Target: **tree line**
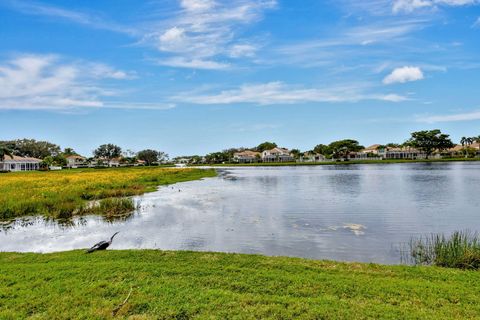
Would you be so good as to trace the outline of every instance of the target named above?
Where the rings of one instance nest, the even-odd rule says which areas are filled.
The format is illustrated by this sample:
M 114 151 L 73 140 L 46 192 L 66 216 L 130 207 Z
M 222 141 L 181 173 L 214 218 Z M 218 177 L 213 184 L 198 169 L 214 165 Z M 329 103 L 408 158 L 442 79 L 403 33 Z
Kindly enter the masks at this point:
M 444 134 L 438 129 L 427 130 L 412 132 L 410 138 L 402 143 L 390 143 L 383 145 L 379 145 L 377 149 L 406 148 L 413 148 L 425 153 L 427 159 L 435 152 L 442 152 L 455 146 L 448 134 Z M 345 139 L 332 142 L 328 144 L 318 144 L 312 149 L 303 152 L 295 148 L 290 150 L 290 154 L 297 160 L 304 154 L 320 154 L 329 159 L 347 159 L 350 154 L 363 150 L 366 148 L 354 139 Z M 217 152 L 209 153 L 204 157 L 203 162 L 210 164 L 232 162 L 235 153 L 247 150 L 261 152 L 277 147 L 277 143 L 268 141 L 262 143 L 255 147 L 249 148 L 232 148 Z M 477 150 L 468 147 L 475 142 L 480 143 L 480 135 L 476 137 L 464 138 L 459 142 L 465 147 L 463 151 L 469 156 L 476 154 Z M 200 156 L 188 157 L 192 163 L 198 163 L 202 160 Z
M 34 139 L 16 139 L 18 140 L 0 141 L 0 161 L 3 161 L 6 157 L 13 156 L 37 158 L 43 160 L 44 166 L 67 166 L 67 157 L 75 155 L 80 155 L 72 148 L 66 148 L 62 150 L 59 145 L 46 141 L 38 141 Z M 169 157 L 165 152 L 152 149 L 147 149 L 136 152 L 129 150 L 124 151 L 117 145 L 109 143 L 101 145 L 93 151 L 93 157 L 87 158 L 87 162 L 92 162 L 100 160 L 108 162 L 119 157 L 122 163 L 133 164 L 140 160 L 144 161 L 146 165 L 151 165 L 162 162 L 168 161 Z

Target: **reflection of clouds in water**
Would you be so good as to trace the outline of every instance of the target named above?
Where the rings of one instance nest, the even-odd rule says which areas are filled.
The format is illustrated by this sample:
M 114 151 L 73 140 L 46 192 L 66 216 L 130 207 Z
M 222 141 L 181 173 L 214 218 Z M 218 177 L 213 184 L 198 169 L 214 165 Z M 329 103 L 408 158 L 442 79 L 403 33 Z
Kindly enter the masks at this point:
M 71 225 L 61 225 L 36 218 L 14 224 L 11 229 L 0 231 L 0 251 L 52 251 L 86 248 L 101 240 L 107 240 L 115 231 L 121 231 L 112 244 L 112 249 L 149 248 L 254 253 L 348 260 L 399 263 L 399 255 L 392 247 L 408 240 L 411 235 L 435 232 L 446 232 L 467 227 L 476 219 L 480 176 L 480 166 L 476 164 L 456 164 L 446 170 L 439 166 L 429 166 L 422 170 L 422 164 L 409 165 L 327 166 L 318 167 L 232 168 L 224 169 L 221 177 L 177 184 L 136 198 L 141 204 L 140 211 L 127 220 L 107 223 L 100 217 L 74 218 Z

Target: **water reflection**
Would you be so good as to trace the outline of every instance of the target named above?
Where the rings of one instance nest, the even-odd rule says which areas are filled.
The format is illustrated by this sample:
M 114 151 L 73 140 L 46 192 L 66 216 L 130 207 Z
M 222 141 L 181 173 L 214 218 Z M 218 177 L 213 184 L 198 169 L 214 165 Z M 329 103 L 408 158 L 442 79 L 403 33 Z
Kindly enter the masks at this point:
M 148 248 L 255 253 L 353 261 L 370 261 L 384 263 L 400 263 L 398 247 L 412 236 L 433 232 L 450 232 L 454 230 L 471 228 L 477 224 L 480 201 L 480 163 L 420 164 L 366 165 L 307 167 L 236 168 L 222 169 L 218 178 L 183 183 L 135 198 L 142 205 L 133 215 L 118 220 L 106 221 L 101 217 L 82 217 L 59 223 L 37 218 L 18 220 L 8 228 L 0 229 L 0 251 L 40 251 L 44 252 L 88 247 L 118 231 L 122 231 L 111 248 Z

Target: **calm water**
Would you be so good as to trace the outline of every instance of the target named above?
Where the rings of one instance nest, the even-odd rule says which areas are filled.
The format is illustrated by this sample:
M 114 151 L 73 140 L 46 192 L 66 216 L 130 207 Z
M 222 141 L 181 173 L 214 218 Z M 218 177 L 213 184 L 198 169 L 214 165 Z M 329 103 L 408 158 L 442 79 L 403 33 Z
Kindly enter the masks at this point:
M 420 163 L 416 164 L 251 168 L 222 169 L 219 178 L 177 184 L 173 187 L 162 187 L 156 192 L 135 198 L 142 206 L 129 220 L 110 223 L 99 217 L 88 217 L 74 220 L 71 225 L 61 225 L 38 218 L 18 221 L 9 228 L 0 229 L 0 251 L 32 251 L 47 252 L 88 247 L 98 241 L 109 238 L 116 230 L 121 232 L 114 241 L 112 249 L 148 248 L 255 253 L 353 261 L 400 263 L 399 246 L 413 236 L 434 232 L 449 232 L 459 229 L 480 230 L 480 163 Z

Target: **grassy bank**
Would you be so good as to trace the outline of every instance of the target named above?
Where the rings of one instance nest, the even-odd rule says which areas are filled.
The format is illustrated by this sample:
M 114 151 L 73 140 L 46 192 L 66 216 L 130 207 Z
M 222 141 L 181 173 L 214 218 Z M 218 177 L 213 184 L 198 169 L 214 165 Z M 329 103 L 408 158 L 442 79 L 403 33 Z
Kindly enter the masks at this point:
M 367 318 L 414 319 L 471 319 L 480 317 L 480 272 L 428 267 L 386 266 L 369 264 L 316 261 L 292 258 L 280 258 L 233 254 L 181 252 L 148 251 L 107 251 L 88 255 L 81 251 L 75 251 L 42 255 L 36 254 L 0 253 L 0 319 L 17 319 L 30 317 L 41 319 L 93 318 L 97 319 L 112 318 L 112 311 L 124 302 L 131 290 L 130 298 L 118 311 L 116 317 L 134 319 L 224 319 L 228 318 L 245 319 L 271 318 L 276 319 L 363 319 Z
M 42 215 L 57 218 L 67 218 L 77 214 L 95 213 L 100 214 L 110 214 L 133 207 L 124 201 L 112 201 L 112 198 L 118 198 L 141 194 L 156 190 L 157 186 L 215 176 L 215 170 L 187 169 L 175 169 L 152 167 L 136 168 L 88 169 L 67 170 L 48 172 L 29 172 L 0 174 L 0 219 L 8 219 L 31 215 Z M 91 203 L 99 203 L 98 207 L 92 207 Z
M 228 167 L 237 166 L 248 166 L 246 167 L 255 166 L 271 166 L 310 166 L 333 165 L 341 165 L 364 164 L 384 164 L 407 163 L 426 163 L 459 162 L 471 162 L 480 161 L 480 158 L 449 158 L 447 159 L 429 159 L 407 160 L 399 159 L 377 160 L 365 160 L 337 161 L 330 161 L 311 163 L 288 162 L 274 163 L 249 163 L 241 164 L 237 163 L 223 164 L 212 164 L 208 166 Z M 203 164 L 198 166 L 204 166 Z

